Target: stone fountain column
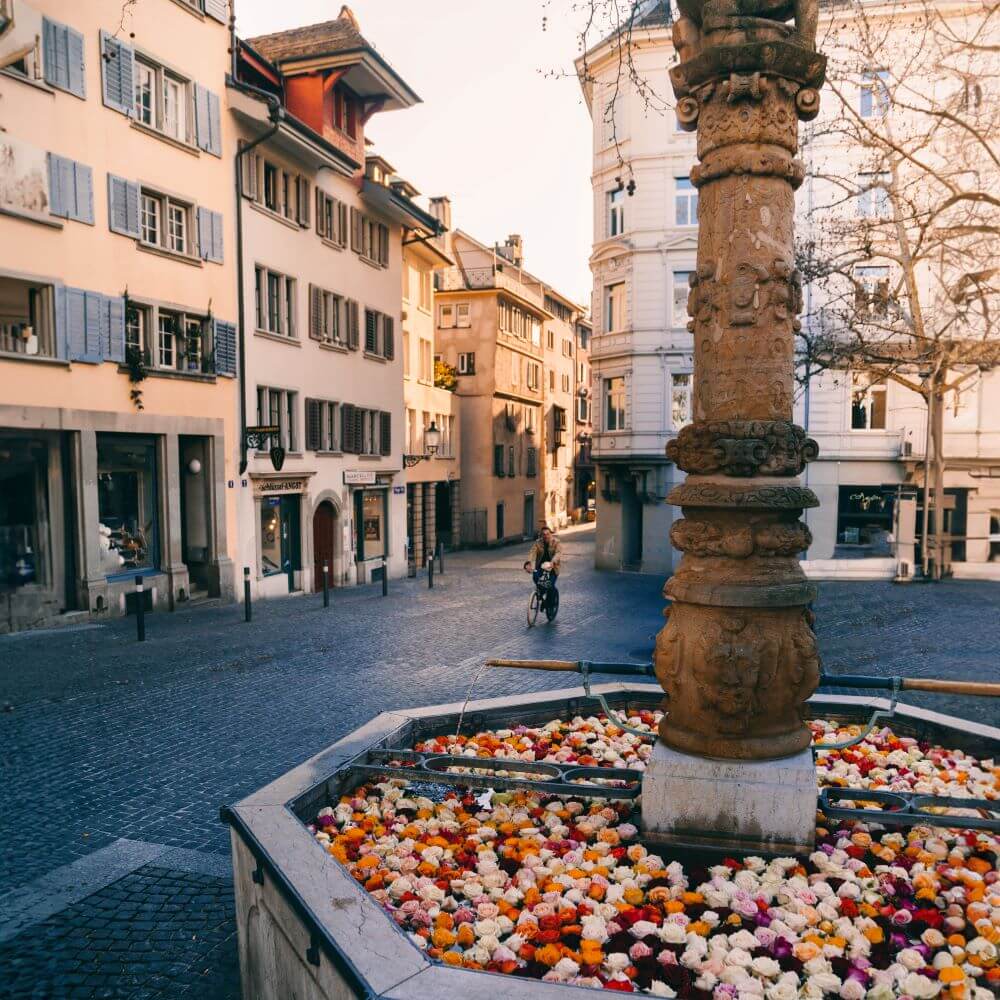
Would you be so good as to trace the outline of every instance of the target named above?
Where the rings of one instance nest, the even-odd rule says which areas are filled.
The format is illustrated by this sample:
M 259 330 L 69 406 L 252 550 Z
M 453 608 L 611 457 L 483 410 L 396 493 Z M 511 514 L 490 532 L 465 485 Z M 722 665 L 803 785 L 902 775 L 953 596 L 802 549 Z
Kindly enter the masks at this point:
M 802 288 L 793 262 L 794 193 L 805 177 L 798 150 L 798 120 L 816 117 L 826 61 L 814 51 L 818 0 L 682 0 L 673 38 L 681 62 L 670 71 L 681 126 L 698 132 L 698 163 L 690 177 L 700 192 L 698 258 L 689 298 L 690 329 L 694 335 L 694 420 L 669 446 L 666 453 L 688 476 L 668 497 L 685 515 L 672 526 L 671 541 L 685 555 L 663 593 L 672 601 L 656 645 L 656 673 L 670 700 L 644 786 L 643 815 L 647 830 L 668 840 L 699 840 L 776 849 L 809 847 L 814 836 L 816 785 L 803 706 L 818 682 L 819 661 L 809 605 L 815 595 L 796 558 L 812 541 L 800 513 L 819 501 L 797 478 L 818 448 L 792 421 L 795 335 Z

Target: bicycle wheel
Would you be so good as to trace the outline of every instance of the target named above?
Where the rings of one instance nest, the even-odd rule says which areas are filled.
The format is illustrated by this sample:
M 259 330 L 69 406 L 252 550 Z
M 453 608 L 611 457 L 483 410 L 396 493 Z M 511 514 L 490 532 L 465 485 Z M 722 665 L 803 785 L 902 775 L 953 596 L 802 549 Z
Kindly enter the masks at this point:
M 529 600 L 527 612 L 527 624 L 529 628 L 534 625 L 537 619 L 539 610 L 539 597 L 537 591 L 533 591 Z
M 553 589 L 549 592 L 546 603 L 545 610 L 547 621 L 552 622 L 555 618 L 557 614 L 559 606 L 559 592 Z

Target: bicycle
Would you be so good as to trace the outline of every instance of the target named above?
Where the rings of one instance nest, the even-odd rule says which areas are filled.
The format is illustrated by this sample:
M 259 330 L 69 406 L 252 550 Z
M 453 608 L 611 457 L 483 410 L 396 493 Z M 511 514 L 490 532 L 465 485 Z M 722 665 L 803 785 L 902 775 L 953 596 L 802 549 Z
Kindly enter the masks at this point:
M 559 593 L 556 588 L 551 570 L 551 563 L 547 562 L 541 564 L 539 576 L 529 600 L 527 612 L 527 623 L 529 628 L 535 624 L 540 610 L 545 613 L 547 621 L 551 623 L 557 615 L 559 604 Z

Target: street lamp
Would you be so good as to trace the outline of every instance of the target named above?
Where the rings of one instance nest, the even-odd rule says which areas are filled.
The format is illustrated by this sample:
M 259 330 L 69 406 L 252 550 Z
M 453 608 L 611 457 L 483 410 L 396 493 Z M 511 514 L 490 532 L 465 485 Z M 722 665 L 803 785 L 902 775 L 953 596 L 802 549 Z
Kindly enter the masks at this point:
M 421 461 L 429 459 L 434 457 L 438 450 L 440 443 L 441 434 L 434 421 L 432 421 L 425 431 L 424 436 L 425 450 L 424 454 L 410 455 L 404 455 L 404 467 L 409 468 L 414 467 Z

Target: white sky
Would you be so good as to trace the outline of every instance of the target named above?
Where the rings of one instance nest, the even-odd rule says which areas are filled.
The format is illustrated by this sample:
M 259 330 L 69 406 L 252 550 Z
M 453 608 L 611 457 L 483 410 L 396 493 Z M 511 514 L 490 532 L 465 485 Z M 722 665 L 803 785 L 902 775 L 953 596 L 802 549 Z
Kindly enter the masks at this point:
M 587 261 L 592 243 L 591 125 L 578 82 L 573 77 L 545 78 L 548 70 L 572 71 L 579 17 L 569 0 L 353 0 L 351 5 L 365 37 L 424 100 L 412 109 L 375 114 L 365 132 L 380 153 L 425 196 L 447 194 L 452 200 L 453 225 L 489 245 L 515 232 L 524 236 L 526 269 L 580 303 L 589 305 L 591 282 Z M 237 30 L 242 38 L 331 19 L 340 11 L 341 0 L 236 0 Z

